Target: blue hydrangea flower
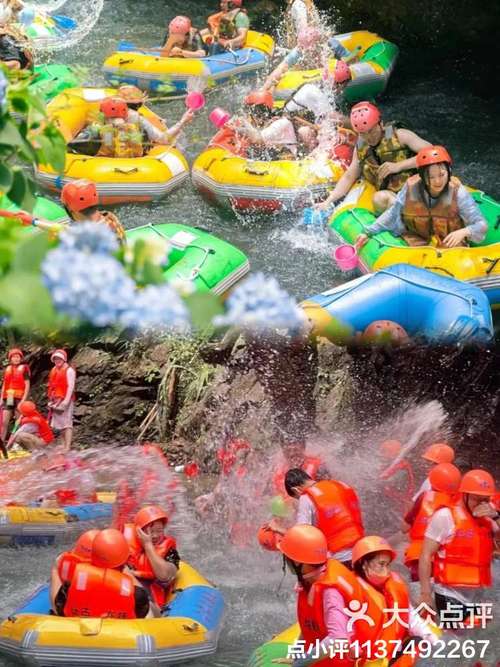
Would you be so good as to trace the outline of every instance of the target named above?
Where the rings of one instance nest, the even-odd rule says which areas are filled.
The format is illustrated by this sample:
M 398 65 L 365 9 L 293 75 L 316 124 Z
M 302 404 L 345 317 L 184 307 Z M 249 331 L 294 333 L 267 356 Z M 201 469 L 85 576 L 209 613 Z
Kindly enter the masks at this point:
M 175 290 L 167 284 L 156 286 L 149 286 L 136 292 L 135 299 L 128 309 L 123 312 L 120 317 L 120 323 L 127 328 L 138 330 L 158 329 L 186 333 L 189 329 L 189 313 L 184 303 Z
M 4 74 L 2 70 L 0 70 L 0 107 L 3 106 L 6 100 L 6 92 L 8 84 L 8 81 Z
M 106 255 L 115 252 L 118 248 L 118 241 L 115 234 L 104 224 L 89 221 L 87 222 L 79 222 L 71 226 L 59 235 L 60 247 L 69 250 L 77 250 L 85 253 Z
M 48 253 L 42 265 L 42 279 L 50 294 L 56 310 L 62 314 L 101 327 L 113 325 L 117 323 L 122 313 L 132 305 L 136 294 L 135 283 L 126 273 L 122 265 L 113 256 L 95 253 L 90 259 L 88 253 L 63 244 Z M 103 239 L 108 242 L 107 235 L 103 235 Z
M 306 322 L 305 314 L 292 297 L 280 287 L 275 277 L 266 277 L 262 272 L 251 275 L 232 292 L 227 302 L 227 311 L 225 315 L 214 317 L 214 324 L 218 326 L 233 325 L 251 330 L 262 331 L 285 329 L 292 331 L 301 330 Z

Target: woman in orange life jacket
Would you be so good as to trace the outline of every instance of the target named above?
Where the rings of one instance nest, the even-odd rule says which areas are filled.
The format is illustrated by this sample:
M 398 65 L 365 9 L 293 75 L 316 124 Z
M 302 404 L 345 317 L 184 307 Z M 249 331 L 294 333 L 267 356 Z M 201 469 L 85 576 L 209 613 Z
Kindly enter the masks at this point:
M 420 594 L 421 602 L 430 607 L 434 606 L 432 593 L 434 593 L 435 607 L 440 615 L 451 603 L 462 609 L 464 621 L 472 614 L 475 607 L 489 598 L 492 581 L 491 565 L 493 557 L 495 537 L 499 535 L 499 526 L 500 514 L 491 501 L 495 494 L 495 483 L 491 474 L 484 470 L 476 469 L 467 472 L 462 478 L 459 490 L 461 496 L 458 502 L 450 507 L 444 507 L 435 512 L 429 522 L 425 531 L 419 565 Z M 433 580 L 433 589 L 431 585 L 431 576 Z
M 418 581 L 418 562 L 421 553 L 424 535 L 429 522 L 436 511 L 443 507 L 451 507 L 456 504 L 459 499 L 458 491 L 462 477 L 458 468 L 450 463 L 442 463 L 434 466 L 429 475 L 431 490 L 425 492 L 420 495 L 411 512 L 407 513 L 404 520 L 410 527 L 409 533 L 410 543 L 405 552 L 404 562 L 410 571 L 412 581 Z
M 72 617 L 116 618 L 123 619 L 144 618 L 152 616 L 160 617 L 160 612 L 156 604 L 149 600 L 147 592 L 127 569 L 126 564 L 130 554 L 128 545 L 122 533 L 111 527 L 99 532 L 92 542 L 91 563 L 84 562 L 76 564 L 71 582 L 64 583 L 56 596 L 55 606 L 58 611 L 62 610 L 62 615 Z
M 299 524 L 289 529 L 285 534 L 278 548 L 283 554 L 286 565 L 298 578 L 297 614 L 302 639 L 305 643 L 304 656 L 294 660 L 287 658 L 272 660 L 276 664 L 292 664 L 297 667 L 313 664 L 323 667 L 352 667 L 369 663 L 370 646 L 372 655 L 377 649 L 376 641 L 404 640 L 410 633 L 434 641 L 431 628 L 410 607 L 408 589 L 402 579 L 391 571 L 390 565 L 396 554 L 387 541 L 379 536 L 364 537 L 356 543 L 353 549 L 353 572 L 335 559 L 328 559 L 326 538 L 319 529 L 312 526 Z M 394 609 L 397 604 L 401 613 L 393 621 L 385 609 Z M 319 662 L 306 654 L 312 649 L 319 658 Z M 396 661 L 401 666 L 414 663 Z M 390 656 L 391 645 L 387 644 L 387 649 Z
M 401 458 L 398 462 L 394 464 L 384 465 L 384 469 L 379 476 L 379 480 L 388 480 L 383 488 L 383 492 L 388 498 L 397 502 L 400 506 L 406 506 L 410 503 L 415 492 L 415 480 L 412 466 L 405 458 Z M 403 448 L 400 442 L 396 440 L 385 440 L 380 446 L 380 455 L 387 461 L 393 461 L 399 457 Z
M 21 402 L 27 399 L 30 389 L 30 370 L 28 365 L 23 362 L 24 356 L 22 350 L 18 348 L 12 348 L 8 353 L 8 364 L 5 369 L 0 397 L 0 410 L 2 410 L 0 441 L 4 455 L 6 455 L 6 451 L 4 445 L 11 419 L 14 411 Z
M 51 355 L 51 360 L 54 365 L 49 374 L 47 391 L 48 405 L 50 412 L 50 424 L 53 429 L 59 432 L 63 440 L 63 450 L 68 452 L 71 448 L 73 433 L 73 418 L 75 395 L 76 372 L 74 368 L 68 364 L 67 353 L 62 349 L 57 349 Z
M 25 401 L 17 406 L 17 411 L 20 415 L 19 422 L 19 427 L 16 432 L 11 435 L 6 446 L 8 451 L 15 443 L 29 451 L 42 449 L 54 442 L 55 438 L 47 420 L 38 411 L 35 404 L 31 401 Z
M 164 606 L 177 576 L 180 560 L 175 539 L 165 534 L 165 528 L 168 522 L 168 515 L 159 507 L 151 505 L 141 509 L 135 517 L 134 524 L 126 524 L 122 530 L 130 550 L 128 565 L 132 573 L 148 591 L 152 599 L 160 608 Z
M 50 590 L 50 597 L 52 610 L 58 615 L 62 615 L 62 609 L 57 609 L 55 602 L 58 593 L 61 587 L 65 583 L 70 584 L 73 578 L 74 572 L 77 564 L 82 563 L 91 563 L 92 547 L 95 538 L 100 531 L 96 529 L 92 529 L 87 531 L 80 536 L 71 550 L 63 552 L 57 556 L 51 571 Z
M 354 490 L 348 485 L 336 480 L 324 480 L 316 482 L 303 470 L 298 468 L 292 468 L 287 473 L 285 479 L 285 487 L 289 496 L 298 500 L 296 523 L 313 525 L 321 530 L 326 536 L 329 554 L 329 558 L 334 558 L 347 565 L 351 563 L 351 550 L 353 546 L 364 534 L 363 522 L 358 498 Z M 331 508 L 337 508 L 334 513 Z

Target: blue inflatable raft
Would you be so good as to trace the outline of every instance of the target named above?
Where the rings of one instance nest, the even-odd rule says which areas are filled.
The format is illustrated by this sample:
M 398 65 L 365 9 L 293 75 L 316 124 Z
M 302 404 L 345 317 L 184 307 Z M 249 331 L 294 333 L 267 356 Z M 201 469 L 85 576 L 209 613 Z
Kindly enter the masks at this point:
M 481 289 L 470 284 L 436 274 L 420 268 L 405 264 L 397 264 L 375 273 L 366 275 L 306 300 L 301 304 L 309 318 L 313 321 L 318 334 L 322 334 L 329 323 L 336 320 L 361 332 L 371 323 L 377 320 L 391 320 L 403 327 L 409 335 L 434 344 L 454 344 L 462 342 L 485 343 L 493 337 L 493 322 L 488 298 Z

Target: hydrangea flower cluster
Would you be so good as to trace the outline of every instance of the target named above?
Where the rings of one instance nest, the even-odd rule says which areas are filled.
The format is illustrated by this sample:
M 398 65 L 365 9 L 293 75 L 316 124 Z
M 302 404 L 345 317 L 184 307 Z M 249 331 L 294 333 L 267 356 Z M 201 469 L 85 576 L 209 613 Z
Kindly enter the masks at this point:
M 112 254 L 118 247 L 115 236 L 106 226 L 91 222 L 76 224 L 60 235 L 60 246 L 48 253 L 42 265 L 42 279 L 51 296 L 57 312 L 78 320 L 90 323 L 97 327 L 103 327 L 117 325 L 136 330 L 159 328 L 185 332 L 189 329 L 189 314 L 181 298 L 169 285 L 152 286 L 137 290 L 135 283 L 127 274 L 123 266 Z
M 227 302 L 227 311 L 225 315 L 214 317 L 214 324 L 218 326 L 233 325 L 248 329 L 262 332 L 279 329 L 286 329 L 292 333 L 301 330 L 307 321 L 304 313 L 293 298 L 282 288 L 274 277 L 266 277 L 262 272 L 251 275 L 233 291 Z
M 0 70 L 0 109 L 4 104 L 6 100 L 6 92 L 8 84 L 8 81 L 4 74 L 2 70 Z

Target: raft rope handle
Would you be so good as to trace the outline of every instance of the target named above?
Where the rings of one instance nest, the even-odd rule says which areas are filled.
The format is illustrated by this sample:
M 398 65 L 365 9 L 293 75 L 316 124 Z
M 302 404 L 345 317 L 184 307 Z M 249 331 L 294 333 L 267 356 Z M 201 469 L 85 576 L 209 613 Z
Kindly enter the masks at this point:
M 475 297 L 467 297 L 459 293 L 440 287 L 433 287 L 423 286 L 410 278 L 398 276 L 396 276 L 387 269 L 381 269 L 376 273 L 381 273 L 395 277 L 402 281 L 415 286 L 452 296 L 458 297 L 468 303 L 471 307 L 472 312 L 472 305 L 477 303 Z M 445 269 L 440 269 L 440 267 L 423 267 L 426 268 L 433 268 L 445 271 L 446 273 L 450 273 Z M 452 277 L 454 277 L 451 273 Z
M 269 170 L 259 171 L 254 167 L 250 166 L 247 164 L 244 169 L 246 173 L 253 175 L 264 176 L 269 175 Z
M 196 622 L 194 622 L 190 624 L 184 624 L 182 625 L 183 629 L 184 629 L 189 632 L 196 632 L 199 628 L 200 627 L 198 623 Z
M 119 62 L 119 66 L 121 66 L 127 64 L 133 63 L 135 59 L 121 59 L 120 57 Z
M 122 174 L 127 175 L 134 173 L 136 173 L 140 170 L 136 167 L 133 167 L 129 169 L 125 169 L 120 167 L 114 167 L 114 172 Z
M 248 53 L 245 59 L 240 62 L 238 60 L 238 55 L 234 52 L 236 51 L 228 50 L 233 56 L 234 60 L 231 60 L 222 58 L 218 58 L 214 56 L 208 56 L 202 60 L 215 60 L 216 62 L 220 62 L 230 64 L 237 66 L 241 66 L 246 65 L 249 61 L 252 52 L 252 48 L 248 48 Z
M 441 271 L 446 274 L 453 278 L 455 278 L 455 274 L 454 274 L 446 268 L 437 266 L 422 266 L 422 268 L 435 271 Z
M 483 257 L 482 259 L 483 263 L 490 263 L 490 266 L 486 270 L 486 274 L 488 275 L 495 269 L 497 264 L 500 260 L 500 256 L 499 258 L 492 259 L 487 257 Z M 500 215 L 499 217 L 499 223 L 500 221 Z
M 201 269 L 206 260 L 210 254 L 215 254 L 215 250 L 212 248 L 204 248 L 195 244 L 189 243 L 184 248 L 191 247 L 201 250 L 204 254 L 201 260 L 198 265 L 192 269 L 191 274 L 188 278 L 184 278 L 178 271 L 177 273 L 177 277 L 182 279 L 186 279 L 192 281 L 198 276 Z M 172 241 L 168 236 L 159 230 L 155 227 L 154 223 L 149 223 L 147 226 L 149 227 L 160 236 L 170 242 Z

